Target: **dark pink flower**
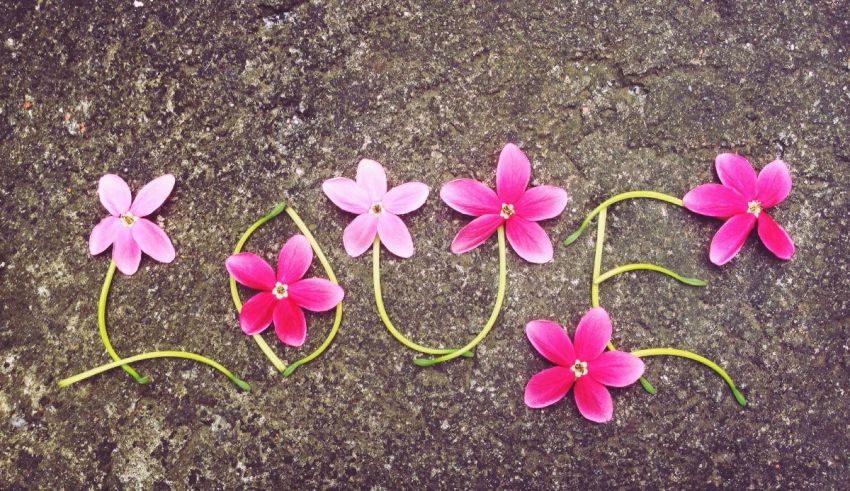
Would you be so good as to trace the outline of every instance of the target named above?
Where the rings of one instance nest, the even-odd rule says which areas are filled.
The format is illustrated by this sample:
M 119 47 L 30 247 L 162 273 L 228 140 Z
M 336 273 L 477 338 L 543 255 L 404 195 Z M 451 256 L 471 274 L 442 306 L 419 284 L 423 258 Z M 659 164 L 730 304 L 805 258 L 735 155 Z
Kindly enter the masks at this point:
M 341 209 L 358 215 L 346 228 L 343 235 L 343 242 L 347 253 L 353 257 L 359 256 L 369 248 L 377 235 L 390 252 L 400 257 L 407 258 L 412 256 L 414 252 L 413 242 L 408 229 L 398 215 L 409 213 L 421 207 L 427 199 L 429 189 L 425 184 L 418 182 L 405 183 L 387 191 L 387 181 L 385 172 L 381 164 L 373 160 L 364 159 L 359 162 L 355 182 L 347 178 L 333 178 L 324 182 L 322 188 L 329 199 Z
M 174 247 L 165 232 L 157 225 L 145 218 L 161 206 L 171 193 L 175 183 L 175 176 L 168 174 L 158 177 L 144 186 L 133 201 L 128 184 L 118 175 L 108 174 L 99 179 L 98 192 L 100 201 L 110 214 L 99 222 L 91 232 L 89 240 L 89 250 L 92 255 L 100 254 L 112 245 L 112 258 L 121 272 L 128 275 L 134 274 L 138 270 L 142 251 L 159 262 L 170 263 L 175 257 Z
M 612 333 L 612 325 L 607 313 L 602 307 L 596 307 L 587 312 L 581 319 L 575 333 L 575 348 L 561 326 L 553 322 L 545 320 L 530 321 L 526 327 L 527 337 L 538 352 L 557 366 L 542 371 L 532 377 L 526 386 L 524 400 L 529 407 L 542 408 L 560 401 L 573 385 L 576 404 L 581 414 L 589 420 L 601 423 L 611 420 L 613 413 L 613 401 L 605 386 L 622 387 L 635 383 L 644 373 L 644 365 L 641 359 L 629 353 L 618 351 L 604 351 Z
M 683 198 L 684 206 L 695 213 L 727 220 L 714 236 L 710 248 L 710 260 L 717 265 L 722 265 L 730 261 L 740 250 L 753 227 L 758 223 L 758 234 L 765 246 L 779 259 L 788 260 L 793 256 L 795 249 L 792 239 L 765 211 L 782 202 L 789 194 L 792 186 L 790 173 L 784 161 L 776 160 L 764 167 L 757 176 L 747 159 L 736 154 L 724 153 L 716 157 L 716 169 L 722 184 L 706 184 L 698 186 L 687 193 Z
M 451 249 L 457 255 L 476 248 L 494 233 L 504 223 L 507 239 L 519 256 L 532 263 L 545 263 L 553 259 L 552 243 L 543 228 L 535 222 L 558 216 L 564 209 L 568 200 L 566 191 L 558 187 L 542 185 L 526 190 L 530 180 L 531 166 L 527 157 L 515 144 L 506 144 L 500 154 L 496 174 L 496 192 L 480 182 L 470 179 L 456 179 L 445 184 L 441 190 L 440 196 L 449 206 L 457 211 L 477 218 L 461 229 L 452 242 Z
M 240 313 L 240 326 L 245 334 L 254 335 L 262 332 L 274 321 L 276 335 L 284 343 L 291 346 L 302 346 L 306 337 L 306 320 L 302 309 L 317 312 L 330 310 L 342 301 L 344 293 L 341 287 L 325 279 L 317 278 L 302 279 L 313 259 L 313 253 L 308 241 L 303 235 L 294 235 L 284 244 L 279 253 L 276 274 L 266 261 L 251 253 L 241 253 L 230 256 L 225 263 L 228 272 L 239 284 L 262 292 L 247 300 Z

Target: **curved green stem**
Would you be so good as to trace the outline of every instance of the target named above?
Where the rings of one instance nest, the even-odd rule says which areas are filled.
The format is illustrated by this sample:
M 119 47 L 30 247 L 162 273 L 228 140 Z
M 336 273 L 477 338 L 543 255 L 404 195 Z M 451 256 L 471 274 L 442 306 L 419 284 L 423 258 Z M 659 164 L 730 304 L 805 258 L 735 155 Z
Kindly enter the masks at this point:
M 638 198 L 646 198 L 655 199 L 670 203 L 679 206 L 683 206 L 682 200 L 678 198 L 662 193 L 651 191 L 632 191 L 630 192 L 622 193 L 610 198 L 599 205 L 592 211 L 590 212 L 576 231 L 565 239 L 564 244 L 569 245 L 577 239 L 595 216 L 608 207 L 613 204 L 627 199 Z
M 632 263 L 612 269 L 596 277 L 595 282 L 597 285 L 612 277 L 622 273 L 638 270 L 648 270 L 658 272 L 669 276 L 683 283 L 693 286 L 705 286 L 706 282 L 700 279 L 685 277 L 678 274 L 670 270 L 653 264 L 645 263 Z
M 236 377 L 229 371 L 221 365 L 213 360 L 194 353 L 178 351 L 160 351 L 145 353 L 118 360 L 89 370 L 68 378 L 58 381 L 59 387 L 65 387 L 120 366 L 125 367 L 130 363 L 149 359 L 171 357 L 188 359 L 206 364 L 214 368 L 226 376 L 238 386 L 244 390 L 249 391 L 250 387 L 249 384 Z
M 499 249 L 499 269 L 498 288 L 496 300 L 491 314 L 484 328 L 479 332 L 477 336 L 464 346 L 451 353 L 440 356 L 436 358 L 420 358 L 414 359 L 414 363 L 419 366 L 429 366 L 456 358 L 463 355 L 476 346 L 485 338 L 494 325 L 499 315 L 502 305 L 506 288 L 506 276 L 507 272 L 506 259 L 505 233 L 503 224 L 497 230 Z
M 120 356 L 116 352 L 110 342 L 107 331 L 106 318 L 106 307 L 110 288 L 116 269 L 116 263 L 111 260 L 101 292 L 98 304 L 98 323 L 100 336 L 106 350 L 112 359 L 116 361 L 121 360 Z M 148 377 L 139 375 L 133 368 L 125 364 L 121 367 L 140 384 L 146 384 L 150 381 Z
M 708 367 L 714 371 L 727 383 L 739 405 L 746 406 L 748 402 L 736 387 L 730 376 L 719 366 L 713 362 L 697 354 L 688 351 L 670 348 L 655 348 L 653 349 L 648 349 L 633 351 L 632 354 L 638 357 L 663 356 L 676 356 L 692 360 L 702 364 Z

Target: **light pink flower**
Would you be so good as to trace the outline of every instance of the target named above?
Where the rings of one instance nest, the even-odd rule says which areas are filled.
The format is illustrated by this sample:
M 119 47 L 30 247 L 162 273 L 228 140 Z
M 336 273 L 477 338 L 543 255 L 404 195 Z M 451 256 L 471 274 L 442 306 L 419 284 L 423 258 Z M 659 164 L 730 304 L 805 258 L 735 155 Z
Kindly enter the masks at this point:
M 142 251 L 159 262 L 170 263 L 175 257 L 175 250 L 169 238 L 161 228 L 146 218 L 163 204 L 170 194 L 175 184 L 175 177 L 170 174 L 163 175 L 146 184 L 132 201 L 131 192 L 126 182 L 118 175 L 108 174 L 99 179 L 98 192 L 100 201 L 110 214 L 99 222 L 91 232 L 89 240 L 89 250 L 92 255 L 100 254 L 112 245 L 112 258 L 121 272 L 128 275 L 134 274 L 138 270 Z
M 531 408 L 542 408 L 560 401 L 573 385 L 576 404 L 581 414 L 589 420 L 601 423 L 611 420 L 613 415 L 613 404 L 611 396 L 605 386 L 624 387 L 637 381 L 644 373 L 644 365 L 641 359 L 629 353 L 618 351 L 604 351 L 612 333 L 611 319 L 603 308 L 597 307 L 587 312 L 581 319 L 575 333 L 575 348 L 561 326 L 551 321 L 539 320 L 529 322 L 526 327 L 527 337 L 538 352 L 557 366 L 543 370 L 532 377 L 527 384 L 524 397 L 525 403 Z
M 717 156 L 715 162 L 717 172 L 722 184 L 703 184 L 689 191 L 683 198 L 684 206 L 695 213 L 727 220 L 714 236 L 710 248 L 710 261 L 719 266 L 730 261 L 739 252 L 752 229 L 758 222 L 758 234 L 765 246 L 779 259 L 788 260 L 794 255 L 795 248 L 792 240 L 785 230 L 764 211 L 782 202 L 789 194 L 792 186 L 790 173 L 784 161 L 776 160 L 764 167 L 757 176 L 748 160 L 736 154 L 726 153 Z
M 388 191 L 385 171 L 381 164 L 373 160 L 364 159 L 359 162 L 355 182 L 347 178 L 333 178 L 323 182 L 322 189 L 331 201 L 345 211 L 359 215 L 344 229 L 343 242 L 347 253 L 353 257 L 359 256 L 371 246 L 377 233 L 381 242 L 392 253 L 403 258 L 411 257 L 414 252 L 413 242 L 407 227 L 398 215 L 409 213 L 421 207 L 427 199 L 429 189 L 424 183 L 412 182 L 402 184 Z
M 452 208 L 460 212 L 477 218 L 461 229 L 452 242 L 451 249 L 457 255 L 476 248 L 494 233 L 501 225 L 505 223 L 507 239 L 519 256 L 532 263 L 545 263 L 553 259 L 552 243 L 543 228 L 535 222 L 558 216 L 564 209 L 568 200 L 566 191 L 558 187 L 542 185 L 526 190 L 530 180 L 531 166 L 527 157 L 515 144 L 506 144 L 500 154 L 496 174 L 496 192 L 480 182 L 470 179 L 457 179 L 444 184 L 440 193 L 442 199 Z
M 254 335 L 262 332 L 274 321 L 276 335 L 285 344 L 297 347 L 304 343 L 306 336 L 306 320 L 302 309 L 317 312 L 330 310 L 341 302 L 344 294 L 341 287 L 325 279 L 319 278 L 302 279 L 312 262 L 313 252 L 306 238 L 301 234 L 292 236 L 279 251 L 276 275 L 268 263 L 254 254 L 245 252 L 230 256 L 225 263 L 228 272 L 238 283 L 261 292 L 251 298 L 244 304 L 240 313 L 240 326 L 245 334 Z

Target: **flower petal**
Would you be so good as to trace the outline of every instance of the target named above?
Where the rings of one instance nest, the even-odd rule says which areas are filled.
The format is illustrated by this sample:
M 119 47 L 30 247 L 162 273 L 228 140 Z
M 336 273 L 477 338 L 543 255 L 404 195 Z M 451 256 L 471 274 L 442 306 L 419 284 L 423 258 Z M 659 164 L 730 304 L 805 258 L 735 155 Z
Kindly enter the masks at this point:
M 522 196 L 529 183 L 531 171 L 531 167 L 528 157 L 515 145 L 511 143 L 505 145 L 500 154 L 496 174 L 496 192 L 503 203 L 515 204 Z
M 477 216 L 481 216 L 487 214 L 499 214 L 501 209 L 501 202 L 494 191 L 479 181 L 463 178 L 465 179 L 455 179 L 443 185 L 440 192 L 440 196 L 446 204 L 455 210 L 466 215 Z
M 613 402 L 610 394 L 605 386 L 588 376 L 583 376 L 578 379 L 575 384 L 574 393 L 575 400 L 580 413 L 586 418 L 597 423 L 603 423 L 611 420 L 613 416 Z
M 306 338 L 306 320 L 302 309 L 293 302 L 284 299 L 279 301 L 274 309 L 273 315 L 275 327 L 275 332 L 281 342 L 289 346 L 298 347 L 302 346 Z
M 756 222 L 756 218 L 753 214 L 747 213 L 742 213 L 732 217 L 725 222 L 716 233 L 710 245 L 710 259 L 712 263 L 719 266 L 727 263 L 740 251 L 746 239 Z
M 356 175 L 356 182 L 366 190 L 372 202 L 382 201 L 387 191 L 387 181 L 385 171 L 381 164 L 373 160 L 367 159 L 362 159 L 359 164 Z
M 143 252 L 152 258 L 163 263 L 169 263 L 173 261 L 175 257 L 175 251 L 172 243 L 167 235 L 159 226 L 144 218 L 139 218 L 130 229 L 132 236 Z
M 529 322 L 526 326 L 526 334 L 530 342 L 539 353 L 548 360 L 560 366 L 568 367 L 574 364 L 576 358 L 572 343 L 563 328 L 558 324 L 554 322 L 546 320 L 535 320 Z
M 414 252 L 413 242 L 409 231 L 403 221 L 397 216 L 385 210 L 378 216 L 377 231 L 381 241 L 391 253 L 403 258 L 408 258 L 412 256 Z
M 279 302 L 275 295 L 270 292 L 262 292 L 255 295 L 245 302 L 240 312 L 240 326 L 243 332 L 248 335 L 255 335 L 265 330 L 271 323 L 276 306 Z
M 342 301 L 344 294 L 343 290 L 340 286 L 322 278 L 307 278 L 288 285 L 288 298 L 301 307 L 314 312 L 323 312 L 331 309 L 337 305 Z
M 548 262 L 553 259 L 553 246 L 548 236 L 541 226 L 535 222 L 529 221 L 519 216 L 514 215 L 506 222 L 506 232 L 507 238 L 512 247 L 517 254 L 528 262 L 540 264 Z
M 359 214 L 367 212 L 372 203 L 367 190 L 351 179 L 339 177 L 327 180 L 322 184 L 322 188 L 327 197 L 337 206 L 345 211 Z
M 343 240 L 345 250 L 350 256 L 355 257 L 359 256 L 371 246 L 377 232 L 377 226 L 378 220 L 376 215 L 367 212 L 358 216 L 344 229 Z
M 114 241 L 117 235 L 121 230 L 124 227 L 119 218 L 112 216 L 107 216 L 100 221 L 93 229 L 89 238 L 89 250 L 91 255 L 96 255 L 101 253 L 107 249 Z
M 118 270 L 127 275 L 133 275 L 138 269 L 141 259 L 141 250 L 139 246 L 133 238 L 130 229 L 123 227 L 117 234 L 113 243 L 112 258 L 115 262 Z
M 578 360 L 589 362 L 596 359 L 605 349 L 608 342 L 610 341 L 612 333 L 612 326 L 610 318 L 606 310 L 600 307 L 594 307 L 587 312 L 581 319 L 578 325 L 574 336 L 576 356 Z
M 778 258 L 784 260 L 789 260 L 794 255 L 795 249 L 794 243 L 786 231 L 769 216 L 765 212 L 761 212 L 758 219 L 758 234 L 765 246 Z
M 723 184 L 734 189 L 740 193 L 746 201 L 754 199 L 757 192 L 757 181 L 756 174 L 752 166 L 747 159 L 739 155 L 731 153 L 724 153 L 718 155 L 715 160 L 715 164 L 718 175 Z
M 542 408 L 553 404 L 561 400 L 569 390 L 573 384 L 575 377 L 571 369 L 559 366 L 555 366 L 544 370 L 534 375 L 528 382 L 525 389 L 524 398 L 525 404 L 532 408 Z
M 276 282 L 274 272 L 267 262 L 253 253 L 244 252 L 239 254 L 231 255 L 225 262 L 226 268 L 232 277 L 239 283 L 249 288 L 260 290 L 271 291 L 275 286 Z
M 618 351 L 607 351 L 602 353 L 595 359 L 588 362 L 588 375 L 598 382 L 607 386 L 620 387 L 624 387 L 635 383 L 643 374 L 645 367 L 641 359 L 629 353 Z
M 764 208 L 770 208 L 780 203 L 787 197 L 791 190 L 792 186 L 792 182 L 790 172 L 785 162 L 781 160 L 775 160 L 763 168 L 759 173 L 757 182 L 758 192 L 756 198 Z
M 137 217 L 143 217 L 151 214 L 163 204 L 172 191 L 175 184 L 175 177 L 170 174 L 166 174 L 155 179 L 146 184 L 138 193 L 130 208 L 130 212 Z
M 561 188 L 554 186 L 543 185 L 528 189 L 514 205 L 516 214 L 528 220 L 535 221 L 543 220 L 553 218 L 562 213 L 566 206 L 568 201 L 567 192 Z
M 455 254 L 461 254 L 477 247 L 493 234 L 504 221 L 502 217 L 496 214 L 485 214 L 473 220 L 459 231 L 451 243 L 451 251 Z
M 132 198 L 129 187 L 125 181 L 119 176 L 112 174 L 106 174 L 100 178 L 98 185 L 98 192 L 101 203 L 107 210 L 111 214 L 116 217 L 128 211 L 130 207 Z
M 313 258 L 313 251 L 306 237 L 300 234 L 291 237 L 283 246 L 279 252 L 277 266 L 277 281 L 288 284 L 301 279 L 311 265 Z
M 714 217 L 727 218 L 740 213 L 745 213 L 747 210 L 747 200 L 738 192 L 732 188 L 723 185 L 715 184 L 704 184 L 694 188 L 683 197 L 684 206 L 693 212 L 704 215 Z
M 427 199 L 429 192 L 428 186 L 423 183 L 417 182 L 410 182 L 395 187 L 387 192 L 382 201 L 383 208 L 394 214 L 405 214 L 413 211 L 421 207 Z

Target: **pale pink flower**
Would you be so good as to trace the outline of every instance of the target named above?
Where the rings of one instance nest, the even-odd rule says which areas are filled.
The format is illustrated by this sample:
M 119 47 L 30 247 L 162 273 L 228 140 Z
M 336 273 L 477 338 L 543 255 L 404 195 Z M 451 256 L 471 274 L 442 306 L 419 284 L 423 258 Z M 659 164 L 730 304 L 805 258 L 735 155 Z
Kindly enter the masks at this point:
M 515 144 L 507 144 L 500 153 L 496 174 L 496 192 L 482 183 L 471 179 L 457 179 L 444 184 L 440 193 L 442 199 L 452 208 L 459 212 L 478 217 L 460 230 L 451 244 L 452 253 L 459 254 L 472 250 L 489 238 L 501 225 L 505 224 L 507 240 L 520 257 L 532 263 L 543 263 L 553 260 L 553 249 L 551 241 L 541 226 L 535 222 L 558 216 L 564 209 L 568 200 L 566 191 L 558 187 L 542 185 L 526 190 L 530 180 L 531 166 L 527 157 Z
M 530 321 L 526 327 L 526 334 L 535 349 L 545 358 L 558 366 L 543 370 L 532 377 L 527 384 L 524 397 L 525 403 L 531 408 L 542 408 L 558 402 L 574 387 L 574 397 L 580 413 L 589 420 L 600 423 L 610 421 L 613 415 L 613 404 L 611 396 L 605 386 L 624 387 L 634 383 L 642 376 L 645 367 L 641 359 L 629 353 L 618 351 L 606 351 L 606 345 L 610 340 L 612 332 L 611 320 L 604 308 L 596 307 L 587 312 L 580 321 L 575 333 L 575 347 L 561 325 L 547 320 Z
M 142 251 L 159 262 L 170 263 L 175 257 L 175 250 L 169 238 L 161 228 L 146 218 L 163 204 L 170 194 L 175 184 L 175 176 L 168 174 L 158 177 L 144 186 L 133 201 L 128 184 L 118 175 L 108 174 L 99 179 L 98 192 L 100 201 L 110 214 L 99 222 L 91 232 L 89 240 L 90 255 L 98 255 L 112 245 L 112 258 L 121 272 L 130 276 L 138 270 Z
M 783 260 L 791 259 L 795 251 L 794 243 L 786 231 L 764 211 L 782 202 L 789 194 L 792 186 L 790 173 L 784 161 L 776 160 L 764 167 L 757 176 L 753 168 L 746 158 L 735 154 L 725 153 L 717 156 L 715 162 L 717 172 L 722 184 L 706 184 L 698 186 L 687 193 L 683 199 L 684 206 L 696 213 L 726 220 L 714 236 L 710 248 L 710 261 L 717 265 L 723 265 L 735 257 L 742 247 L 752 229 L 758 223 L 758 235 L 766 247 L 777 257 Z
M 429 189 L 424 183 L 412 182 L 402 184 L 388 191 L 385 171 L 381 164 L 373 160 L 364 159 L 359 162 L 355 182 L 347 178 L 333 178 L 323 182 L 322 189 L 331 201 L 345 211 L 359 215 L 344 229 L 343 241 L 346 252 L 353 257 L 359 256 L 371 246 L 377 234 L 381 242 L 391 253 L 403 258 L 411 257 L 414 252 L 412 238 L 405 224 L 398 215 L 409 213 L 421 207 L 427 199 Z

